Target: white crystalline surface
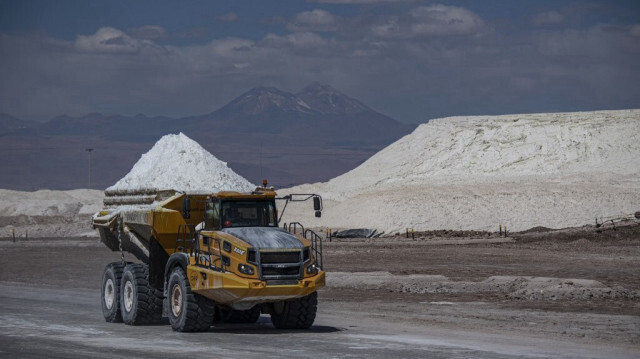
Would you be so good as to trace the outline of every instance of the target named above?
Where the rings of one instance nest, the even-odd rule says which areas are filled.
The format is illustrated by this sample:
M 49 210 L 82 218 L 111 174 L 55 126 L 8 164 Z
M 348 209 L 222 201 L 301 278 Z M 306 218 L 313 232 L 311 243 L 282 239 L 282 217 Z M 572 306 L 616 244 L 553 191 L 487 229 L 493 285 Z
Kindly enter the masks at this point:
M 253 190 L 255 186 L 229 168 L 225 162 L 219 160 L 196 142 L 181 133 L 176 135 L 165 135 L 146 153 L 142 155 L 130 172 L 107 190 L 131 190 L 148 189 L 184 191 L 193 193 L 197 192 L 206 193 L 222 191 L 232 191 L 245 192 Z
M 538 226 L 556 228 L 595 223 L 595 218 L 628 214 L 640 210 L 640 110 L 460 117 L 453 117 L 433 120 L 379 152 L 355 169 L 328 182 L 304 185 L 281 191 L 285 193 L 320 193 L 325 200 L 325 211 L 321 219 L 314 218 L 309 210 L 291 211 L 287 216 L 302 215 L 295 218 L 285 217 L 288 221 L 299 220 L 306 224 L 339 228 L 373 228 L 387 232 L 402 231 L 407 227 L 418 230 L 445 229 L 496 230 L 501 223 L 516 231 Z
M 67 191 L 63 191 L 41 190 L 33 192 L 25 192 L 0 189 L 0 216 L 67 216 L 91 214 L 102 208 L 103 192 L 98 190 L 79 189 Z

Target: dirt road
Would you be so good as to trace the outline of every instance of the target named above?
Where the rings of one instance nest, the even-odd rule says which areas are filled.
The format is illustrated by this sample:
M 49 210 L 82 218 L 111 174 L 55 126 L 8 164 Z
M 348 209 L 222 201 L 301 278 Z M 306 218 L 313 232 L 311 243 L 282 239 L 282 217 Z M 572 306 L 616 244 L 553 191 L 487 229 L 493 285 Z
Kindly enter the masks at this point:
M 281 331 L 273 328 L 266 315 L 255 325 L 215 325 L 207 333 L 183 334 L 173 332 L 168 325 L 136 327 L 104 322 L 100 309 L 99 288 L 102 269 L 106 263 L 117 260 L 120 255 L 109 251 L 95 239 L 42 239 L 16 243 L 0 240 L 0 357 L 50 357 L 81 358 L 211 356 L 252 358 L 351 357 L 392 358 L 403 357 L 456 358 L 634 358 L 640 350 L 640 302 L 635 296 L 639 288 L 640 239 L 632 235 L 599 243 L 589 240 L 554 240 L 510 241 L 481 238 L 422 238 L 415 241 L 397 238 L 334 242 L 325 244 L 325 267 L 329 270 L 328 287 L 320 292 L 318 317 L 310 331 Z M 520 289 L 537 283 L 532 278 L 551 278 L 572 279 L 567 293 L 587 293 L 587 297 L 550 297 L 534 295 L 514 296 L 513 285 L 479 284 L 492 277 L 517 277 Z M 591 285 L 579 287 L 584 279 Z

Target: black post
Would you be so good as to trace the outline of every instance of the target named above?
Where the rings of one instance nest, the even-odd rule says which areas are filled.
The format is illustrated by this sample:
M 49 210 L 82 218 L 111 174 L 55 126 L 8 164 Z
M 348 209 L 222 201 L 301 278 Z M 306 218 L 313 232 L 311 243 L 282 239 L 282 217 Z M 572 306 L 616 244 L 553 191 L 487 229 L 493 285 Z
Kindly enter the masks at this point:
M 91 153 L 93 150 L 93 148 L 86 148 L 88 149 L 84 149 L 88 152 L 88 161 L 89 165 L 88 174 L 89 172 L 88 181 L 88 188 L 91 189 L 91 168 Z

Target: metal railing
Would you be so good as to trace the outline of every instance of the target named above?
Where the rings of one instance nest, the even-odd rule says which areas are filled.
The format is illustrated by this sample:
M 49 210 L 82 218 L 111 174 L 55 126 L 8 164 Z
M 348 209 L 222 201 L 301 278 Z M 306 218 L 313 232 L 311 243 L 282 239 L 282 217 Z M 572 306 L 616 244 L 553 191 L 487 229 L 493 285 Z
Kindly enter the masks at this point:
M 206 248 L 200 248 L 200 241 L 198 237 L 199 232 L 195 230 L 195 226 L 188 224 L 179 225 L 174 252 L 184 252 L 194 257 L 195 265 L 217 271 L 226 271 L 226 266 L 222 258 L 222 245 L 220 240 L 216 238 L 205 237 L 207 242 Z M 217 253 L 212 251 L 212 241 L 216 242 L 213 248 L 217 249 Z
M 303 225 L 298 222 L 291 222 L 290 224 L 284 223 L 283 229 L 295 235 L 299 229 L 303 237 L 311 242 L 311 251 L 315 259 L 315 263 L 321 268 L 323 268 L 323 250 L 322 246 L 323 238 L 311 229 L 305 229 Z
M 304 226 L 301 223 L 297 222 L 292 222 L 288 224 L 286 222 L 283 227 L 284 227 L 285 230 L 293 234 L 297 234 L 297 231 L 299 227 L 301 231 L 300 233 L 304 236 L 305 230 Z
M 312 230 L 308 228 L 304 233 L 304 238 L 311 242 L 311 250 L 314 256 L 317 265 L 322 269 L 324 269 L 323 262 L 323 249 L 322 247 L 323 241 L 322 237 Z

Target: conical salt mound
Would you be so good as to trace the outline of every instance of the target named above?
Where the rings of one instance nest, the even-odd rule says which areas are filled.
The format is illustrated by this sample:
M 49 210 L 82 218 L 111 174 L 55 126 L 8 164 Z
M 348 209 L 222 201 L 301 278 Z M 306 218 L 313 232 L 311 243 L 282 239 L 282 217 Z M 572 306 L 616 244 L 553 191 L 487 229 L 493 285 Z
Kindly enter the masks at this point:
M 171 134 L 163 136 L 147 153 L 143 154 L 128 174 L 106 190 L 108 191 L 132 191 L 149 189 L 156 190 L 174 190 L 194 193 L 198 192 L 205 193 L 223 191 L 230 191 L 247 192 L 253 190 L 256 186 L 230 169 L 225 162 L 219 160 L 197 143 L 182 133 L 175 135 Z

